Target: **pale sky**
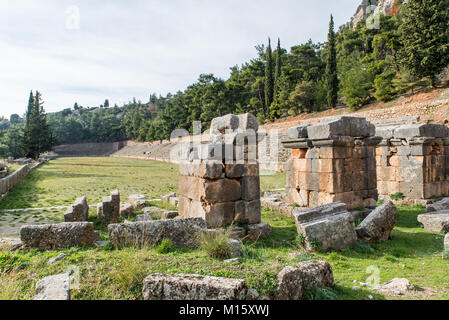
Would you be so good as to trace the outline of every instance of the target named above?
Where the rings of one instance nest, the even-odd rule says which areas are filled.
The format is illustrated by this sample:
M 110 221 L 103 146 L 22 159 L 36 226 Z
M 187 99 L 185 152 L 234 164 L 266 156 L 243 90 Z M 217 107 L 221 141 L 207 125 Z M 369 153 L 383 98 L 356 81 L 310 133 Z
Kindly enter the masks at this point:
M 75 101 L 86 107 L 101 105 L 107 97 L 112 105 L 121 105 L 134 97 L 147 102 L 151 92 L 162 94 L 183 90 L 203 73 L 212 73 L 227 80 L 230 67 L 243 64 L 256 56 L 255 45 L 266 43 L 269 36 L 274 43 L 279 36 L 284 49 L 311 39 L 315 42 L 326 42 L 330 13 L 334 14 L 336 28 L 347 22 L 354 13 L 361 0 L 324 0 L 320 1 L 300 0 L 133 0 L 0 0 L 0 116 L 8 116 L 14 112 L 21 115 L 25 112 L 30 90 L 39 90 L 43 95 L 46 111 L 51 112 L 73 107 Z

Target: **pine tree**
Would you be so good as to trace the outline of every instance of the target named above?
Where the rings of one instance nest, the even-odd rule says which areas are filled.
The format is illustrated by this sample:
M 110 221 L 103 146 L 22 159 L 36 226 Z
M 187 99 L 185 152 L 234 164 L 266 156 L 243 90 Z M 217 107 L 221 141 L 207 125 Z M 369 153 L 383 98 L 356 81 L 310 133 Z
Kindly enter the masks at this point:
M 282 61 L 282 53 L 281 48 L 280 39 L 278 39 L 278 43 L 276 53 L 275 69 L 274 80 L 274 99 L 277 95 L 279 90 L 279 79 L 281 75 Z
M 334 22 L 332 14 L 331 17 L 329 27 L 328 42 L 327 46 L 328 46 L 327 58 L 326 75 L 327 97 L 328 108 L 335 108 L 337 104 L 338 100 L 338 94 L 339 84 L 337 72 L 337 61 L 336 44 L 334 28 Z
M 449 22 L 449 1 L 445 0 L 409 0 L 404 9 L 403 16 L 403 22 L 400 29 L 402 48 L 399 54 L 401 64 L 410 70 L 413 75 L 419 78 L 429 77 L 434 87 L 437 82 L 437 76 L 449 63 L 449 34 L 448 30 Z
M 272 54 L 271 41 L 269 38 L 269 43 L 266 52 L 265 78 L 265 99 L 266 107 L 268 110 L 273 101 L 274 89 L 273 68 L 273 61 Z
M 30 96 L 26 118 L 26 125 L 24 129 L 22 141 L 22 148 L 26 157 L 30 157 L 37 161 L 41 153 L 48 151 L 50 151 L 56 142 L 50 127 L 47 122 L 46 115 L 43 106 L 42 96 L 37 90 L 34 97 Z

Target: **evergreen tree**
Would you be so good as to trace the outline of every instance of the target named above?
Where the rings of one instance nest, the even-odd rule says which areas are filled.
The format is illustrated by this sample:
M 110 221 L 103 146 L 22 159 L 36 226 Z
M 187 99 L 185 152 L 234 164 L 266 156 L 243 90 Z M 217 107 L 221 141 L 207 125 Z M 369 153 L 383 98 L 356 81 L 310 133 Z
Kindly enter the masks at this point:
M 271 41 L 269 38 L 269 43 L 266 52 L 265 78 L 265 98 L 266 108 L 269 108 L 273 101 L 274 89 L 273 68 L 273 61 L 272 54 Z
M 274 80 L 274 97 L 276 97 L 279 90 L 279 79 L 281 75 L 282 61 L 282 51 L 280 41 L 280 39 L 278 39 L 278 43 L 276 53 L 275 69 Z
M 400 28 L 402 47 L 400 54 L 400 63 L 410 70 L 413 75 L 419 78 L 429 77 L 434 87 L 437 81 L 437 76 L 449 63 L 449 1 L 445 0 L 409 0 L 405 8 L 403 15 L 403 22 Z
M 40 93 L 37 90 L 35 95 L 32 99 L 32 92 L 30 96 L 26 121 L 26 125 L 23 132 L 22 143 L 22 148 L 26 157 L 29 157 L 38 160 L 41 153 L 50 151 L 56 142 L 50 127 L 47 122 L 45 110 L 44 112 L 42 97 Z
M 327 96 L 327 102 L 329 108 L 335 108 L 337 104 L 338 100 L 338 96 L 339 84 L 337 72 L 337 61 L 336 44 L 334 28 L 334 22 L 332 14 L 331 16 L 329 27 L 328 42 L 326 74 Z

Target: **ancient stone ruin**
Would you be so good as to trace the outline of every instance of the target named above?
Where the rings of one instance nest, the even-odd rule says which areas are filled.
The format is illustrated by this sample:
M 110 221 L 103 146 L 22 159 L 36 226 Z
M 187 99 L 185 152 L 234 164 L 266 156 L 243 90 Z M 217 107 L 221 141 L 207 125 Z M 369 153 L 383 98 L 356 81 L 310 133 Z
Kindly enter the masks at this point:
M 359 239 L 361 239 L 366 242 L 373 243 L 384 241 L 388 241 L 397 221 L 398 216 L 397 209 L 393 202 L 390 201 L 375 209 L 356 229 L 357 234 Z
M 357 240 L 357 235 L 354 226 L 354 216 L 347 210 L 347 206 L 343 203 L 338 202 L 309 209 L 297 209 L 293 211 L 293 216 L 295 220 L 298 232 L 303 238 L 303 245 L 306 250 L 313 251 L 325 250 L 330 248 L 335 249 L 342 249 L 352 246 Z
M 70 223 L 65 223 L 49 225 L 35 225 L 22 227 L 20 231 L 21 240 L 24 248 L 33 248 L 41 250 L 52 250 L 57 249 L 61 250 L 69 248 L 72 246 L 93 246 L 100 237 L 98 231 L 94 231 L 94 227 L 93 223 L 87 222 L 74 222 Z
M 79 198 L 75 201 L 73 205 L 68 208 L 66 214 L 65 212 L 64 218 L 65 222 L 79 222 L 88 221 L 89 207 L 87 203 L 87 199 L 84 195 L 83 197 Z
M 114 190 L 109 197 L 103 197 L 103 201 L 97 205 L 97 212 L 98 216 L 101 220 L 103 226 L 107 227 L 110 224 L 118 223 L 120 218 L 120 194 L 118 190 Z
M 287 178 L 288 202 L 301 207 L 314 207 L 339 201 L 346 203 L 348 209 L 354 209 L 358 207 L 375 207 L 378 198 L 375 147 L 382 139 L 375 136 L 375 127 L 363 118 L 344 117 L 328 119 L 315 125 L 295 127 L 289 130 L 289 139 L 282 142 L 285 148 L 292 149 L 292 156 L 287 166 Z
M 414 124 L 398 126 L 377 127 L 375 134 L 383 138 L 376 151 L 379 195 L 381 199 L 388 199 L 393 195 L 402 195 L 405 199 L 419 201 L 449 195 L 449 128 L 444 125 L 428 124 Z
M 257 118 L 249 114 L 238 116 L 230 115 L 212 120 L 210 143 L 198 145 L 188 146 L 187 156 L 180 165 L 179 202 L 179 214 L 184 217 L 200 217 L 205 219 L 208 228 L 217 228 L 237 223 L 256 224 L 261 223 L 260 181 L 259 174 L 259 167 L 257 159 L 257 133 L 258 125 Z

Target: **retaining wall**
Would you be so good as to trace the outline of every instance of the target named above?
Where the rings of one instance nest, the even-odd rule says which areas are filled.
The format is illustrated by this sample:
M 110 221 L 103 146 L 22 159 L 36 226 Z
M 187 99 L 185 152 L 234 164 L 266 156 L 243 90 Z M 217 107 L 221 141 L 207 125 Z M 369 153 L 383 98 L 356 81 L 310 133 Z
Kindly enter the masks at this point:
M 32 163 L 24 165 L 17 170 L 11 174 L 2 179 L 0 179 L 0 198 L 4 197 L 11 189 L 25 177 L 27 176 L 30 171 L 40 165 L 42 163 Z

